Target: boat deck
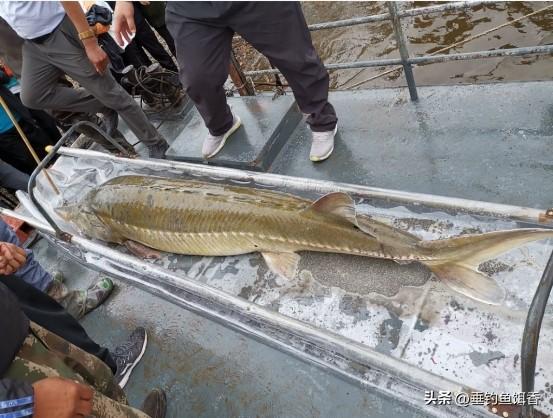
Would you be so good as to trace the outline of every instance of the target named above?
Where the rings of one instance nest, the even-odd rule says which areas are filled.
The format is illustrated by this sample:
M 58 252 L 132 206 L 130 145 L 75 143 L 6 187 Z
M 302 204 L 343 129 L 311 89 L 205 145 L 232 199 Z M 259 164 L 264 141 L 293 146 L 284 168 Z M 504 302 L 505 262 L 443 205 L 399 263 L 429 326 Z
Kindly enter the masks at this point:
M 331 92 L 330 97 L 339 117 L 339 130 L 333 156 L 323 164 L 308 163 L 310 136 L 308 126 L 297 117 L 298 111 L 292 103 L 290 94 L 272 100 L 271 95 L 257 98 L 230 98 L 229 102 L 246 123 L 231 139 L 221 155 L 214 158 L 215 164 L 247 169 L 255 169 L 294 176 L 336 181 L 392 189 L 532 207 L 548 208 L 552 205 L 553 187 L 550 180 L 553 169 L 549 152 L 553 133 L 553 104 L 550 97 L 551 81 L 419 87 L 419 103 L 410 102 L 407 90 L 398 88 Z M 197 112 L 193 109 L 187 116 L 163 123 L 160 130 L 174 144 L 169 153 L 170 158 L 195 162 L 199 160 L 201 145 L 206 129 L 198 120 Z M 282 135 L 273 135 L 278 127 Z M 271 133 L 273 141 L 267 145 Z
M 271 98 L 248 99 L 232 98 L 234 106 L 253 113 L 245 119 L 260 122 L 258 127 L 245 126 L 232 140 L 232 148 L 214 164 L 310 178 L 539 208 L 550 208 L 553 195 L 553 168 L 548 151 L 553 137 L 550 91 L 553 82 L 519 83 L 419 88 L 420 102 L 412 104 L 403 88 L 331 93 L 331 100 L 336 108 L 341 125 L 333 156 L 321 165 L 308 162 L 309 134 L 288 96 L 276 99 L 284 101 L 275 114 L 270 112 Z M 482 391 L 514 393 L 520 391 L 520 342 L 526 311 L 553 245 L 549 240 L 522 246 L 483 266 L 507 291 L 507 300 L 500 306 L 484 305 L 454 293 L 431 277 L 429 271 L 418 265 L 400 265 L 387 261 L 328 254 L 303 253 L 298 276 L 290 282 L 270 274 L 258 254 L 219 258 L 168 255 L 155 264 L 183 277 L 340 336 L 444 378 Z M 94 338 L 112 348 L 135 326 L 144 325 L 150 329 L 150 347 L 126 389 L 135 406 L 151 386 L 161 386 L 168 390 L 171 417 L 272 416 L 354 417 L 444 416 L 445 409 L 439 407 L 423 410 L 424 391 L 416 408 L 395 398 L 376 381 L 361 385 L 252 339 L 120 281 L 114 297 L 84 320 L 84 326 Z M 473 232 L 521 227 L 518 222 L 472 214 L 448 213 L 424 206 L 400 204 L 392 201 L 357 201 L 359 210 L 428 239 Z M 115 163 L 61 157 L 52 172 L 69 201 L 90 186 L 119 173 L 138 172 L 160 174 Z M 163 123 L 160 129 L 172 144 L 171 158 L 196 162 L 203 128 L 191 113 Z M 550 306 L 544 320 L 535 386 L 546 391 L 542 410 L 553 413 L 552 372 L 547 366 L 553 359 L 553 325 Z M 97 273 L 79 266 L 41 239 L 34 247 L 41 261 L 66 271 L 71 286 L 87 284 Z M 449 414 L 467 416 L 463 408 Z M 177 177 L 178 171 L 165 173 Z

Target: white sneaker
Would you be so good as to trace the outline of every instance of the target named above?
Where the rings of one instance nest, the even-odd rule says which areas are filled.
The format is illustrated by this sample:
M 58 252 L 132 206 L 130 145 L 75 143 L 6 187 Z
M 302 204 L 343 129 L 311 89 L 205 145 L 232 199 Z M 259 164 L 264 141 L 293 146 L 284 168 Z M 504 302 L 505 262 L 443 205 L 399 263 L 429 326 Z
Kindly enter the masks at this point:
M 215 136 L 208 134 L 207 138 L 203 141 L 202 152 L 203 157 L 207 159 L 212 157 L 216 155 L 224 146 L 226 141 L 241 125 L 241 120 L 238 116 L 233 113 L 233 124 L 231 128 L 225 133 L 223 135 Z
M 331 131 L 317 132 L 312 131 L 312 144 L 310 152 L 310 160 L 314 162 L 322 161 L 326 159 L 330 156 L 333 151 L 334 147 L 334 138 L 337 132 L 337 124 L 335 129 Z

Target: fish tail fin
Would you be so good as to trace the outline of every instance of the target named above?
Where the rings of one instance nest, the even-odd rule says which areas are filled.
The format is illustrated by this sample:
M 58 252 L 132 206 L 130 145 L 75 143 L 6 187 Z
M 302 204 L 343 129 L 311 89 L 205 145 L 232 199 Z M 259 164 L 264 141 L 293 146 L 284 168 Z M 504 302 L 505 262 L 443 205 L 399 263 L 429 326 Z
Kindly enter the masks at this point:
M 518 246 L 535 241 L 553 238 L 553 229 L 537 228 L 525 228 L 521 229 L 507 230 L 476 234 L 463 235 L 451 238 L 428 241 L 422 241 L 417 244 L 418 248 L 424 252 L 430 252 L 434 255 L 434 259 L 441 259 L 445 262 L 458 260 L 466 264 L 478 266 L 482 262 L 489 260 Z
M 458 262 L 448 262 L 441 264 L 426 264 L 435 275 L 440 280 L 454 290 L 468 297 L 487 304 L 496 305 L 501 304 L 505 297 L 505 291 L 495 280 L 484 273 L 477 270 L 477 266 L 468 265 Z
M 416 246 L 427 253 L 433 253 L 433 261 L 424 262 L 438 278 L 454 290 L 476 300 L 490 304 L 500 304 L 504 298 L 505 292 L 493 278 L 477 270 L 480 264 L 516 247 L 530 242 L 549 238 L 553 238 L 553 229 L 526 229 L 496 231 L 487 233 L 466 235 L 445 239 L 429 241 L 422 241 Z

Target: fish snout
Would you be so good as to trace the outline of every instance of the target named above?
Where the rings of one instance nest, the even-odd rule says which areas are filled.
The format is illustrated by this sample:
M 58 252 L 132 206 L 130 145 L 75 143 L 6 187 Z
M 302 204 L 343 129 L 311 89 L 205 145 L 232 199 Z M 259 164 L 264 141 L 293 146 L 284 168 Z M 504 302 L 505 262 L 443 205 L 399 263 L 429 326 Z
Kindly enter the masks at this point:
M 66 221 L 70 221 L 74 218 L 74 214 L 77 213 L 77 205 L 64 205 L 53 209 L 57 216 L 61 218 Z

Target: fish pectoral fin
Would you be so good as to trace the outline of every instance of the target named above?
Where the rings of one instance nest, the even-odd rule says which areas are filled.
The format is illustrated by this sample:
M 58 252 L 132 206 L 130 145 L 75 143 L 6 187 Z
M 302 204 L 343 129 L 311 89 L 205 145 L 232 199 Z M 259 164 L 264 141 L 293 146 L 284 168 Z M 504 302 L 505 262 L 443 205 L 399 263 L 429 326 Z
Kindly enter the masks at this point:
M 487 304 L 496 305 L 501 304 L 505 296 L 505 291 L 494 279 L 468 265 L 452 262 L 438 265 L 430 265 L 428 266 L 435 275 L 452 289 L 468 297 Z
M 287 279 L 292 280 L 295 276 L 300 258 L 300 256 L 293 252 L 280 253 L 278 252 L 262 252 L 262 256 L 263 256 L 270 270 L 276 274 L 281 276 Z
M 134 255 L 141 258 L 148 259 L 161 259 L 161 253 L 154 249 L 137 242 L 129 240 L 124 242 L 125 247 Z
M 348 194 L 340 192 L 333 192 L 323 196 L 314 202 L 307 210 L 309 211 L 313 211 L 325 214 L 330 214 L 344 219 L 357 226 L 357 222 L 355 204 L 352 198 Z

